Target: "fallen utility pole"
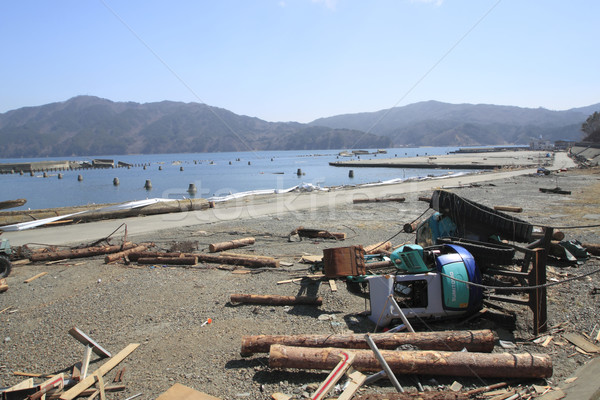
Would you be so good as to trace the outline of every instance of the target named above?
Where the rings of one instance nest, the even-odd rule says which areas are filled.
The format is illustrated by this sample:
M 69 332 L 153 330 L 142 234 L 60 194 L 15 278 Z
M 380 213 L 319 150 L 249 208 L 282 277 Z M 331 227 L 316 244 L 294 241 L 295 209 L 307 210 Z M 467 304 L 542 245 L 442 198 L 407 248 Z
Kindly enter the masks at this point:
M 130 242 L 126 242 L 121 245 L 101 246 L 90 247 L 79 249 L 55 251 L 51 252 L 40 252 L 32 254 L 29 258 L 32 262 L 43 261 L 51 261 L 67 259 L 90 257 L 100 255 L 115 253 L 120 251 L 129 249 L 136 246 L 136 245 Z
M 552 359 L 546 354 L 530 354 L 450 352 L 442 351 L 395 351 L 385 350 L 381 352 L 394 373 L 406 375 L 411 374 L 446 376 L 452 376 L 496 378 L 547 378 L 553 375 Z M 295 347 L 280 345 L 274 345 L 270 347 L 269 360 L 269 368 L 292 368 L 325 370 L 332 369 L 337 363 L 344 349 Z M 354 350 L 355 358 L 353 366 L 356 370 L 375 372 L 381 369 L 380 365 L 370 350 Z
M 209 244 L 209 252 L 213 253 L 222 251 L 246 246 L 251 245 L 255 243 L 255 238 L 251 237 L 246 238 L 238 239 L 230 241 Z
M 199 262 L 223 264 L 236 265 L 251 267 L 262 267 L 279 268 L 279 262 L 271 257 L 248 255 L 229 253 L 210 254 L 202 253 L 173 253 L 151 252 L 136 252 L 129 254 L 128 258 L 132 261 L 137 261 L 141 258 L 148 258 L 167 257 L 171 258 L 192 257 L 197 257 Z
M 255 304 L 278 305 L 297 305 L 301 304 L 312 305 L 322 305 L 322 297 L 304 296 L 290 296 L 268 295 L 240 294 L 232 294 L 229 300 L 233 303 L 250 303 Z
M 423 350 L 460 351 L 465 348 L 471 352 L 491 352 L 495 344 L 494 333 L 490 330 L 475 330 L 471 331 L 455 331 L 421 332 L 414 333 L 410 332 L 386 333 L 370 334 L 378 348 L 391 350 L 403 345 L 411 345 Z M 313 335 L 307 335 L 265 335 L 243 336 L 241 346 L 241 356 L 247 356 L 257 353 L 268 353 L 271 345 L 278 344 L 289 346 L 322 348 L 323 347 L 330 347 L 352 349 L 369 349 L 363 334 Z

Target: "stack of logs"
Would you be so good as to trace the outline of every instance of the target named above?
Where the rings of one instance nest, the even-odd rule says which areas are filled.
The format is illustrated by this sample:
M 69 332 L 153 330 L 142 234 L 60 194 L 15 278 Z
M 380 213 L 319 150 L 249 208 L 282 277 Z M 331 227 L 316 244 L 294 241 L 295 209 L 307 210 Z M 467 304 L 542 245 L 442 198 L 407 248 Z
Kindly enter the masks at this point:
M 522 354 L 492 353 L 495 341 L 494 334 L 489 329 L 476 331 L 458 331 L 383 333 L 370 335 L 394 373 L 405 375 L 410 374 L 464 377 L 507 378 L 534 379 L 551 377 L 553 371 L 552 360 L 548 355 L 524 353 Z M 243 336 L 242 341 L 241 356 L 249 356 L 256 353 L 269 353 L 269 366 L 273 368 L 288 368 L 330 370 L 337 365 L 344 352 L 354 354 L 353 368 L 359 371 L 377 372 L 381 370 L 381 366 L 369 347 L 364 334 L 346 334 L 344 335 L 271 335 Z M 403 345 L 412 345 L 420 350 L 400 351 L 393 350 Z

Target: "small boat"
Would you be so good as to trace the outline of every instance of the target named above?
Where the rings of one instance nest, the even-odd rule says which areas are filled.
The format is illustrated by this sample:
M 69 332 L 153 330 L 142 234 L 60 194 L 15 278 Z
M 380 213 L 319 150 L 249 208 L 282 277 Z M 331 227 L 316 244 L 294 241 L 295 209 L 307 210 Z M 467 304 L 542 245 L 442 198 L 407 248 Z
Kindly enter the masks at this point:
M 347 151 L 343 151 L 337 154 L 340 156 L 347 157 L 352 157 L 353 155 L 353 154 Z
M 0 209 L 5 209 L 19 207 L 24 205 L 27 201 L 26 199 L 18 199 L 14 200 L 0 201 Z

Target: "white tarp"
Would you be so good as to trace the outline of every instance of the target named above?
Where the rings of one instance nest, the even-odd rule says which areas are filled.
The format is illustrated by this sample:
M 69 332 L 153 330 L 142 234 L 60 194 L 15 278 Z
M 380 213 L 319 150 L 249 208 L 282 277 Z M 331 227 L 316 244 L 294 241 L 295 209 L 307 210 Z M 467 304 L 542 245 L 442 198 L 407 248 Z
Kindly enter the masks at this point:
M 8 225 L 4 226 L 0 226 L 0 230 L 5 231 L 18 231 L 35 228 L 58 220 L 67 219 L 73 216 L 95 212 L 107 212 L 132 209 L 146 206 L 160 202 L 175 201 L 172 199 L 168 199 L 152 198 L 154 199 L 149 199 L 124 203 L 106 207 L 69 214 L 32 221 Z

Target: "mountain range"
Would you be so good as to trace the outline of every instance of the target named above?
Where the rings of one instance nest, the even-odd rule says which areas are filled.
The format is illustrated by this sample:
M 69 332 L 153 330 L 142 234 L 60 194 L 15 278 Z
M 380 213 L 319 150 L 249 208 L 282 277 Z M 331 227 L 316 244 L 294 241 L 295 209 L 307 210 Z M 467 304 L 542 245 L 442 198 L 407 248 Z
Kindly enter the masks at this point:
M 116 102 L 92 96 L 78 96 L 68 100 L 34 107 L 25 107 L 0 114 L 0 158 L 60 156 L 109 155 L 167 153 L 189 153 L 260 150 L 298 150 L 376 148 L 385 148 L 399 146 L 448 146 L 526 144 L 533 138 L 581 140 L 581 125 L 591 113 L 600 109 L 600 104 L 564 111 L 555 111 L 491 105 L 453 104 L 430 101 L 375 112 L 341 115 L 318 119 L 308 124 L 293 122 L 270 122 L 204 104 L 166 101 L 152 103 Z

